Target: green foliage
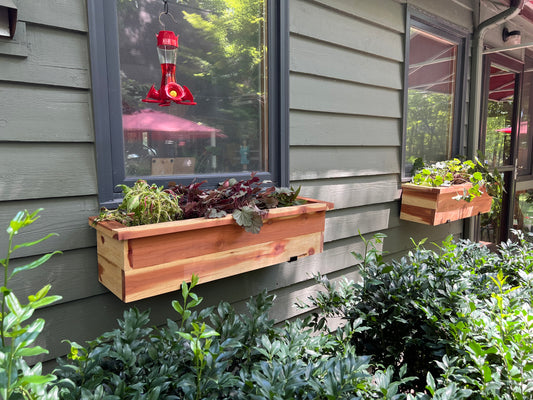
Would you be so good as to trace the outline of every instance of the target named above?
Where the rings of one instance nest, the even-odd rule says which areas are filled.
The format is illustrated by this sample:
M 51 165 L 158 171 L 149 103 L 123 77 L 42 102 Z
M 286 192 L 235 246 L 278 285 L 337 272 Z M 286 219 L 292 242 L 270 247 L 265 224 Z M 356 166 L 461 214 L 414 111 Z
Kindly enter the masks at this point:
M 253 172 L 250 179 L 238 181 L 234 179 L 229 179 L 221 183 L 216 189 L 204 190 L 200 188 L 205 181 L 192 183 L 188 185 L 176 185 L 172 182 L 167 190 L 155 185 L 149 185 L 145 180 L 138 180 L 132 188 L 125 185 L 120 185 L 124 195 L 123 200 L 116 210 L 108 210 L 104 208 L 95 222 L 107 220 L 113 220 L 131 226 L 203 217 L 208 218 L 221 218 L 231 213 L 236 223 L 247 231 L 253 233 L 259 233 L 263 223 L 263 216 L 267 209 L 303 204 L 307 201 L 297 198 L 301 189 L 277 188 L 273 186 L 265 189 L 261 180 Z
M 19 231 L 35 222 L 41 209 L 39 209 L 31 213 L 27 211 L 19 212 L 11 221 L 7 229 L 8 239 L 7 255 L 4 259 L 0 259 L 4 274 L 1 303 L 0 328 L 1 343 L 0 360 L 0 399 L 6 400 L 17 399 L 48 399 L 57 398 L 57 390 L 47 391 L 47 384 L 55 379 L 54 375 L 42 373 L 42 365 L 38 363 L 31 367 L 26 362 L 26 357 L 40 355 L 48 351 L 34 343 L 44 327 L 45 321 L 41 318 L 30 320 L 35 310 L 48 305 L 60 299 L 60 296 L 47 296 L 51 285 L 46 285 L 35 294 L 28 296 L 28 304 L 21 303 L 14 293 L 8 286 L 9 280 L 19 273 L 37 268 L 58 252 L 49 253 L 26 265 L 15 267 L 10 271 L 10 263 L 13 253 L 20 248 L 30 247 L 47 239 L 54 234 L 50 234 L 33 242 L 14 244 L 14 240 Z
M 326 290 L 311 298 L 310 306 L 319 310 L 316 314 L 345 318 L 348 322 L 344 330 L 351 333 L 351 343 L 359 353 L 372 356 L 371 368 L 387 364 L 394 367 L 393 379 L 400 383 L 400 393 L 408 393 L 406 399 L 505 399 L 520 400 L 529 398 L 533 387 L 533 319 L 531 306 L 533 291 L 533 246 L 517 231 L 518 241 L 503 243 L 496 254 L 481 245 L 467 241 L 454 241 L 450 238 L 434 250 L 427 250 L 420 242 L 404 259 L 386 262 L 370 250 L 363 255 L 360 270 L 363 280 L 360 284 L 346 280 L 336 285 L 322 277 L 318 278 Z M 315 317 L 312 322 L 314 329 L 321 331 L 324 326 L 321 319 Z M 403 374 L 418 379 L 400 381 Z
M 263 56 L 266 51 L 264 43 L 258 42 L 258 33 L 265 22 L 263 15 L 264 0 L 204 0 L 199 2 L 199 6 L 210 11 L 209 13 L 191 13 L 183 11 L 184 18 L 191 26 L 198 30 L 212 46 L 211 51 L 196 55 L 198 64 L 202 67 L 199 73 L 203 77 L 208 77 L 212 79 L 222 79 L 232 92 L 241 92 L 241 94 L 252 94 L 250 85 L 256 73 L 256 68 L 263 60 Z M 231 72 L 227 67 L 231 66 Z
M 533 243 L 516 231 L 517 242 L 502 243 L 496 254 L 479 244 L 450 238 L 432 250 L 427 249 L 424 242 L 416 243 L 412 251 L 400 260 L 385 261 L 380 250 L 384 235 L 379 234 L 370 240 L 363 238 L 365 249 L 363 255 L 357 255 L 362 282 L 343 280 L 335 284 L 323 276 L 316 277 L 325 289 L 309 299 L 314 315 L 276 326 L 269 315 L 275 297 L 264 292 L 248 301 L 246 313 L 237 313 L 230 304 L 223 302 L 215 306 L 197 310 L 203 299 L 192 291 L 199 282 L 196 276 L 181 286 L 181 300 L 171 302 L 177 316 L 160 327 L 150 327 L 149 311 L 127 310 L 115 329 L 84 345 L 70 341 L 71 350 L 67 360 L 60 360 L 54 374 L 43 375 L 40 363 L 30 368 L 23 359 L 47 351 L 33 344 L 45 324 L 40 318 L 26 324 L 35 309 L 57 300 L 58 296 L 48 296 L 49 284 L 30 297 L 28 305 L 22 305 L 6 285 L 12 276 L 40 265 L 54 253 L 46 255 L 33 263 L 7 272 L 12 251 L 44 241 L 49 235 L 34 242 L 12 245 L 13 236 L 36 219 L 37 213 L 19 213 L 7 230 L 10 237 L 8 256 L 1 261 L 6 278 L 3 290 L 2 333 L 2 350 L 0 362 L 0 394 L 2 399 L 106 399 L 110 400 L 157 399 L 275 399 L 361 399 L 428 400 L 432 399 L 527 400 L 533 388 Z M 334 330 L 327 327 L 330 317 L 340 317 L 346 322 Z
M 449 186 L 457 184 L 471 183 L 472 187 L 464 192 L 462 196 L 457 196 L 457 200 L 463 200 L 470 201 L 474 198 L 482 195 L 484 190 L 495 199 L 493 203 L 500 204 L 503 188 L 502 177 L 496 169 L 490 171 L 486 163 L 479 159 L 462 161 L 457 158 L 439 162 L 430 165 L 417 163 L 418 168 L 410 181 L 417 185 L 434 187 L 443 186 Z
M 406 140 L 406 160 L 413 163 L 415 159 L 424 155 L 425 159 L 433 162 L 449 158 L 447 143 L 450 143 L 451 137 L 451 126 L 453 118 L 453 94 L 438 93 L 434 92 L 422 91 L 415 89 L 409 89 L 408 94 L 408 102 L 406 127 L 407 131 Z
M 120 222 L 127 226 L 133 226 L 172 221 L 178 219 L 182 213 L 179 203 L 179 198 L 174 192 L 164 189 L 154 184 L 150 185 L 144 180 L 138 180 L 131 188 L 126 185 L 117 185 L 122 189 L 123 195 L 123 200 L 117 209 L 111 210 L 103 209 L 96 221 L 112 220 Z
M 126 312 L 117 329 L 104 335 L 84 347 L 72 342 L 69 360 L 60 360 L 60 366 L 55 372 L 59 378 L 55 385 L 62 399 L 240 399 L 277 399 L 405 399 L 398 389 L 411 378 L 402 375 L 397 381 L 391 368 L 377 370 L 374 376 L 369 373 L 370 357 L 356 355 L 355 348 L 347 343 L 351 333 L 340 330 L 330 335 L 317 335 L 308 327 L 309 321 L 297 320 L 276 328 L 268 315 L 274 296 L 263 293 L 247 302 L 248 313 L 238 314 L 227 302 L 198 311 L 194 309 L 203 300 L 191 291 L 199 281 L 194 276 L 190 285 L 182 284 L 182 301 L 172 302 L 180 321 L 168 320 L 166 326 L 159 328 L 149 328 L 149 313 L 133 309 Z

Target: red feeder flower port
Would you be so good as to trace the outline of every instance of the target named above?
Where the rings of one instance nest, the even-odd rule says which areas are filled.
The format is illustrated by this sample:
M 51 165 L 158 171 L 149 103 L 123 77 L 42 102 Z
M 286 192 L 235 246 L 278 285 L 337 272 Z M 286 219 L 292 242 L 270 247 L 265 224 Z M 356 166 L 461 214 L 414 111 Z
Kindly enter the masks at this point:
M 178 104 L 191 105 L 196 105 L 192 94 L 186 86 L 182 86 L 176 83 L 175 74 L 178 44 L 178 37 L 171 31 L 160 31 L 157 36 L 157 49 L 162 72 L 161 84 L 159 90 L 155 89 L 154 84 L 150 89 L 145 99 L 141 100 L 144 102 L 153 103 L 159 103 L 160 106 L 169 106 L 172 101 Z

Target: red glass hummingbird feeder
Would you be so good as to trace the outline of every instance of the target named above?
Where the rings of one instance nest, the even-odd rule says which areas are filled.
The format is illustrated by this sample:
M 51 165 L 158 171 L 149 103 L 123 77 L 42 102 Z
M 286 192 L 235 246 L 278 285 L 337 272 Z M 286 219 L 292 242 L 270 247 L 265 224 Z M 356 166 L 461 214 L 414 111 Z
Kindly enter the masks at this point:
M 150 89 L 145 99 L 141 100 L 144 102 L 153 103 L 157 103 L 161 106 L 168 106 L 173 102 L 186 105 L 196 105 L 192 94 L 189 89 L 185 86 L 180 85 L 176 83 L 175 74 L 178 44 L 178 37 L 171 31 L 162 30 L 157 34 L 157 49 L 162 72 L 161 82 L 159 90 L 155 89 L 154 84 Z

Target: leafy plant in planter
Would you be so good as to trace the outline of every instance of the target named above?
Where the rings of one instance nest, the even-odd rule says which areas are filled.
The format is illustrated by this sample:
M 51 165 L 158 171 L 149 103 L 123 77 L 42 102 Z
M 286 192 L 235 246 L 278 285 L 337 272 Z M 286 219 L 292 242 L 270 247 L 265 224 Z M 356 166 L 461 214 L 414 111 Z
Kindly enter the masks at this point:
M 258 233 L 262 225 L 262 215 L 269 209 L 303 204 L 307 201 L 298 198 L 300 189 L 270 187 L 265 189 L 261 180 L 253 173 L 250 179 L 238 181 L 234 179 L 229 179 L 220 184 L 216 189 L 204 190 L 201 187 L 206 181 L 184 185 L 177 185 L 170 183 L 168 192 L 176 194 L 179 198 L 179 203 L 183 210 L 183 219 L 203 217 L 210 218 L 219 218 L 231 214 L 238 225 L 242 226 L 247 232 Z
M 173 192 L 166 190 L 154 184 L 150 185 L 144 180 L 138 180 L 131 188 L 126 185 L 119 185 L 123 193 L 123 200 L 116 210 L 108 210 L 103 208 L 99 216 L 95 221 L 112 220 L 119 222 L 127 226 L 135 226 L 176 220 L 181 217 L 182 211 L 178 201 L 180 199 Z
M 426 164 L 418 168 L 410 181 L 417 185 L 434 187 L 455 185 L 467 183 L 471 183 L 472 187 L 465 191 L 463 195 L 456 198 L 470 201 L 476 197 L 481 195 L 483 188 L 493 197 L 498 195 L 502 189 L 502 180 L 501 176 L 496 169 L 492 172 L 488 169 L 487 165 L 477 158 L 474 160 L 466 160 L 462 161 L 455 157 L 454 159 L 443 161 L 428 165 Z
M 501 196 L 503 188 L 501 175 L 495 170 L 491 172 L 485 163 L 478 159 L 462 161 L 456 158 L 451 160 L 443 161 L 429 165 L 425 165 L 419 160 L 415 165 L 415 173 L 410 182 L 402 185 L 402 206 L 400 218 L 416 222 L 432 225 L 437 225 L 443 223 L 486 213 L 492 210 L 497 211 L 501 203 Z
M 294 189 L 270 187 L 265 189 L 262 181 L 253 173 L 250 179 L 238 181 L 234 179 L 229 179 L 220 184 L 216 189 L 206 190 L 201 188 L 205 181 L 193 183 L 189 185 L 177 185 L 171 182 L 168 188 L 158 187 L 154 184 L 150 185 L 145 180 L 138 180 L 132 188 L 125 185 L 119 185 L 123 192 L 123 200 L 116 210 L 103 209 L 96 221 L 114 220 L 128 226 L 135 226 L 163 222 L 204 217 L 209 218 L 219 218 L 231 214 L 236 223 L 250 233 L 259 233 L 262 226 L 262 215 L 269 209 L 304 204 L 306 200 L 298 199 L 300 188 Z
M 193 274 L 199 274 L 202 283 L 288 261 L 322 252 L 325 224 L 325 212 L 333 207 L 331 203 L 310 199 L 299 198 L 299 189 L 263 188 L 263 182 L 253 173 L 250 179 L 239 181 L 231 178 L 212 190 L 203 190 L 201 186 L 204 182 L 194 183 L 187 186 L 171 184 L 167 189 L 139 181 L 131 188 L 123 187 L 125 194 L 122 204 L 115 210 L 103 210 L 99 217 L 90 217 L 90 224 L 97 230 L 98 280 L 125 302 L 137 300 L 176 290 L 183 280 L 188 281 Z

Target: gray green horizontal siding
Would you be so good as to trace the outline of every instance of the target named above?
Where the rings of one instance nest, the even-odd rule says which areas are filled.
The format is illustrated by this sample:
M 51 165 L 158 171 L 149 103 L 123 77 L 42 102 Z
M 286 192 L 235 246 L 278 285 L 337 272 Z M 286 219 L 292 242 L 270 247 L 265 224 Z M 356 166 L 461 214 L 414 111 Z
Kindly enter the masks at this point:
M 303 195 L 335 202 L 335 210 L 328 212 L 325 237 L 325 252 L 301 263 L 336 276 L 354 273 L 356 261 L 350 253 L 364 251 L 359 234 L 369 237 L 378 232 L 387 234 L 382 248 L 391 257 L 403 255 L 415 242 L 427 237 L 432 241 L 441 241 L 449 235 L 461 236 L 463 222 L 456 222 L 436 227 L 430 227 L 399 220 L 401 188 L 401 157 L 404 42 L 405 28 L 405 2 L 389 0 L 370 1 L 360 0 L 291 0 L 290 114 L 290 177 L 292 185 L 301 186 Z M 471 24 L 471 11 L 456 2 L 420 2 L 408 2 L 416 7 L 428 3 L 429 11 L 439 16 L 449 15 L 455 24 Z

